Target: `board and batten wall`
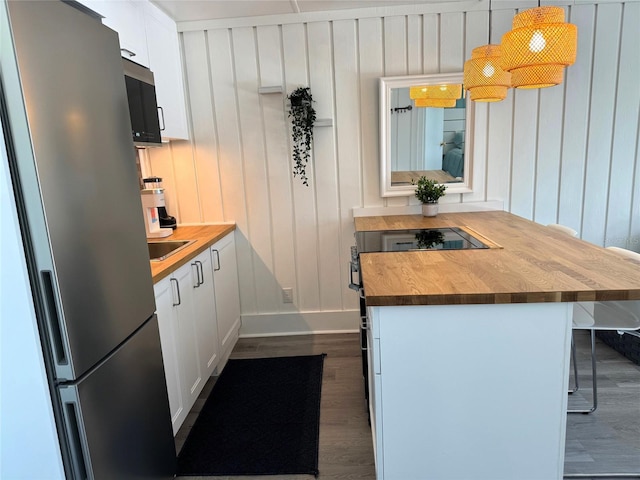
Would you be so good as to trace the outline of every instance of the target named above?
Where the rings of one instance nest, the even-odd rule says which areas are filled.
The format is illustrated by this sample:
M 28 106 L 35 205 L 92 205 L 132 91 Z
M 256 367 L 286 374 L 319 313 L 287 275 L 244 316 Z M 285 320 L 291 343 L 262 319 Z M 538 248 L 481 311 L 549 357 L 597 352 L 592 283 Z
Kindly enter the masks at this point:
M 372 9 L 179 23 L 192 140 L 148 150 L 149 170 L 164 178 L 169 212 L 182 223 L 236 221 L 243 335 L 339 331 L 358 328 L 358 294 L 348 288 L 350 247 L 354 245 L 352 207 L 388 207 L 418 204 L 414 197 L 380 198 L 379 188 L 378 78 L 384 76 L 461 71 L 473 48 L 487 43 L 490 18 L 492 42 L 498 44 L 519 9 L 536 6 L 537 2 L 496 2 L 490 16 L 486 0 Z M 441 201 L 455 203 L 501 200 L 506 210 L 543 224 L 558 222 L 577 229 L 583 239 L 601 245 L 615 245 L 640 249 L 640 167 L 638 163 L 640 2 L 593 2 L 581 1 L 565 5 L 568 20 L 578 26 L 578 59 L 566 72 L 563 85 L 541 90 L 510 90 L 505 102 L 476 105 L 473 143 L 473 193 L 446 195 Z M 313 159 L 307 168 L 308 187 L 292 176 L 291 145 L 286 95 L 299 86 L 311 86 L 318 119 L 331 119 L 331 125 L 314 128 Z M 259 94 L 259 87 L 283 86 L 283 93 Z M 293 288 L 293 303 L 283 303 L 282 288 Z

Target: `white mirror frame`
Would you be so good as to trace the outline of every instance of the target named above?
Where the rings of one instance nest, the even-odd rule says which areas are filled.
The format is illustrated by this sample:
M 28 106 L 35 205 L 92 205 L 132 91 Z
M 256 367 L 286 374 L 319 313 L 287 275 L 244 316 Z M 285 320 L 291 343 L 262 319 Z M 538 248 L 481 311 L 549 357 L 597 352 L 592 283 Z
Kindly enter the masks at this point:
M 391 185 L 390 119 L 391 99 L 391 90 L 395 88 L 402 88 L 419 85 L 446 84 L 463 84 L 463 72 L 458 73 L 384 77 L 380 77 L 380 184 L 382 197 L 405 196 L 412 196 L 415 191 L 414 185 Z M 472 174 L 473 128 L 475 113 L 475 102 L 470 101 L 467 96 L 465 107 L 466 122 L 465 127 L 464 172 L 463 182 L 447 184 L 447 194 L 456 193 L 467 193 L 472 192 Z

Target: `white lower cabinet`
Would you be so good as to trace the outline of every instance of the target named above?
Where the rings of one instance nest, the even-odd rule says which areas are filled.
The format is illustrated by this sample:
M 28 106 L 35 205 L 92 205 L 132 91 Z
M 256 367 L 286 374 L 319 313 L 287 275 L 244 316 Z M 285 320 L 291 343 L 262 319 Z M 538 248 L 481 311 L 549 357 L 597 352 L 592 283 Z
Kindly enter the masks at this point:
M 219 360 L 218 352 L 219 348 L 213 272 L 210 252 L 207 249 L 190 262 L 197 272 L 197 287 L 193 289 L 194 299 L 194 320 L 196 325 L 199 360 L 202 373 L 205 380 L 212 374 Z
M 214 244 L 211 248 L 211 252 L 215 289 L 215 293 L 218 328 L 218 334 L 220 345 L 220 354 L 223 361 L 227 359 L 237 341 L 240 324 L 240 308 L 238 274 L 234 234 L 232 232 Z
M 234 235 L 232 232 L 154 285 L 156 306 L 174 436 L 181 426 L 209 377 L 217 367 L 223 366 L 237 340 L 240 321 L 238 279 Z
M 195 304 L 194 287 L 197 282 L 197 273 L 195 267 L 190 264 L 186 264 L 179 268 L 168 277 L 157 283 L 154 287 L 156 302 L 156 311 L 160 328 L 160 334 L 174 435 L 183 422 L 196 399 L 204 384 L 199 355 L 196 346 L 198 335 L 195 319 Z

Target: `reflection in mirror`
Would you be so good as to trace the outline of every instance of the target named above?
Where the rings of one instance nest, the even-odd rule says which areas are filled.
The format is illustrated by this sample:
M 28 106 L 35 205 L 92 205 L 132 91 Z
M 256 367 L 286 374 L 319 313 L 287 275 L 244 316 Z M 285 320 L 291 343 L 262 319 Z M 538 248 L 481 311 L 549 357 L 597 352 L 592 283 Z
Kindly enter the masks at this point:
M 451 108 L 418 107 L 415 100 L 411 99 L 410 87 L 429 85 L 443 85 L 460 84 L 462 80 L 462 73 L 381 78 L 381 196 L 413 195 L 415 188 L 412 184 L 422 175 L 448 185 L 447 192 L 452 193 L 470 192 L 471 181 L 470 170 L 470 128 L 473 111 L 473 102 L 466 102 L 465 98 L 459 98 Z
M 427 108 L 415 106 L 409 95 L 409 87 L 392 89 L 390 127 L 391 185 L 410 184 L 422 175 L 441 183 L 462 183 L 464 172 L 465 99 L 461 98 L 454 102 L 455 108 Z

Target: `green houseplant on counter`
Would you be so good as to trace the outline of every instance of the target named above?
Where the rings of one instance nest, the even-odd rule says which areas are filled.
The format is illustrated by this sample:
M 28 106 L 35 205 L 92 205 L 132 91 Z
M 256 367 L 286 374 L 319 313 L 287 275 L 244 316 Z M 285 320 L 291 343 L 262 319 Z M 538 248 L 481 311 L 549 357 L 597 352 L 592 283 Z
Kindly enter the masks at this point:
M 422 204 L 422 212 L 425 217 L 436 216 L 438 212 L 438 202 L 441 197 L 445 195 L 446 186 L 441 184 L 437 184 L 434 180 L 421 176 L 415 184 L 416 185 L 415 196 L 419 199 Z

